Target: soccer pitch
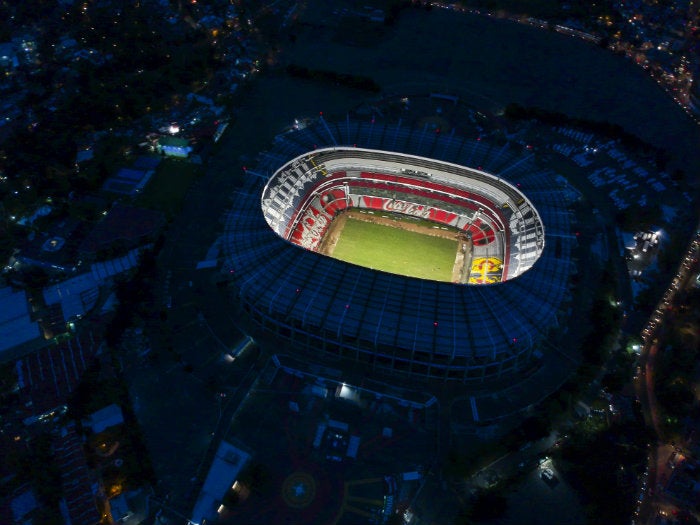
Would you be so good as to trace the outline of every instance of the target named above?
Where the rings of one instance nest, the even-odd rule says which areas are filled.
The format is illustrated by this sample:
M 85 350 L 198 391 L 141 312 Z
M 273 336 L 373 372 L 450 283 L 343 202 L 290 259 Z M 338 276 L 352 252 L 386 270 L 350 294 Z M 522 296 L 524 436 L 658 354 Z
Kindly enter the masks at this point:
M 355 264 L 391 273 L 439 281 L 451 282 L 458 244 L 456 239 L 429 236 L 421 233 L 350 218 L 348 218 L 333 252 L 334 258 Z

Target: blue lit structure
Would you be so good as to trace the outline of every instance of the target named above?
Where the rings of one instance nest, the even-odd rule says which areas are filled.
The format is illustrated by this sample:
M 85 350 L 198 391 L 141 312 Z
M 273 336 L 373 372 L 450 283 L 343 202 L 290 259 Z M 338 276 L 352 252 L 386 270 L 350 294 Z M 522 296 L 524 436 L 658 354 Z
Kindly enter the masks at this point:
M 367 369 L 446 381 L 479 382 L 528 369 L 543 350 L 540 344 L 565 311 L 569 297 L 568 279 L 575 269 L 570 256 L 576 240 L 571 233 L 566 188 L 558 185 L 556 174 L 536 168 L 533 155 L 517 146 L 455 136 L 393 124 L 347 122 L 330 124 L 320 120 L 311 126 L 278 136 L 272 149 L 262 154 L 256 170 L 250 170 L 246 190 L 236 194 L 224 237 L 225 263 L 245 308 L 260 326 L 301 346 L 364 363 Z M 395 196 L 398 183 L 411 188 L 411 198 L 404 192 L 400 200 L 434 208 L 445 208 L 434 195 L 474 195 L 471 206 L 464 206 L 462 226 L 477 214 L 490 215 L 495 240 L 480 248 L 504 260 L 503 282 L 479 286 L 431 281 L 385 273 L 339 261 L 313 252 L 313 247 L 294 239 L 295 223 L 310 203 L 326 205 L 321 190 L 348 188 L 367 173 L 400 177 L 384 183 Z M 361 190 L 349 188 L 343 198 L 357 204 Z M 335 176 L 340 182 L 334 188 L 322 185 Z M 426 179 L 430 179 L 432 195 L 425 193 Z

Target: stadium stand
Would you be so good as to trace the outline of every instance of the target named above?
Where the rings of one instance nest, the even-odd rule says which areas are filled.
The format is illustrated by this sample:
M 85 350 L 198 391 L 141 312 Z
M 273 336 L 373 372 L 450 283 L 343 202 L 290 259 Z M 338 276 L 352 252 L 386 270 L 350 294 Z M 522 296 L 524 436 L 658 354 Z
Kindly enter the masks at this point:
M 531 160 L 507 144 L 496 146 L 485 140 L 436 135 L 423 127 L 348 120 L 311 130 L 314 126 L 278 136 L 271 151 L 261 154 L 255 172 L 266 178 L 250 177 L 244 190 L 237 193 L 226 223 L 224 242 L 225 263 L 244 307 L 260 326 L 298 345 L 367 364 L 366 369 L 445 381 L 480 382 L 530 368 L 551 328 L 557 326 L 559 313 L 567 308 L 569 276 L 576 270 L 570 258 L 576 241 L 570 230 L 571 217 L 564 192 L 559 190 L 552 173 L 540 171 Z M 312 251 L 335 214 L 348 207 L 381 207 L 400 202 L 403 209 L 445 224 L 454 223 L 472 236 L 474 285 L 457 285 L 378 272 L 320 255 Z M 320 138 L 328 135 L 327 128 L 334 136 L 328 149 Z

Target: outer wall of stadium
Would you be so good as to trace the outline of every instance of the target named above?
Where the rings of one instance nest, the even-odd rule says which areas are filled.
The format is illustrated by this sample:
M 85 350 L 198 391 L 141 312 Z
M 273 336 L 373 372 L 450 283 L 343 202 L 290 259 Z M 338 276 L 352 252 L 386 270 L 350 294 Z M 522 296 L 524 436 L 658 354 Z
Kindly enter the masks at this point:
M 458 137 L 400 125 L 356 122 L 328 123 L 321 119 L 305 129 L 278 135 L 272 149 L 260 155 L 257 169 L 249 171 L 246 187 L 235 195 L 224 238 L 225 265 L 238 289 L 240 301 L 258 325 L 300 346 L 364 363 L 369 370 L 444 381 L 481 382 L 528 369 L 547 351 L 546 338 L 566 309 L 574 237 L 571 233 L 565 180 L 553 173 L 537 169 L 530 153 L 524 155 L 519 146 Z M 471 239 L 473 261 L 490 261 L 473 267 L 471 285 L 424 280 L 376 271 L 314 253 L 334 215 L 351 207 L 393 211 L 456 227 Z

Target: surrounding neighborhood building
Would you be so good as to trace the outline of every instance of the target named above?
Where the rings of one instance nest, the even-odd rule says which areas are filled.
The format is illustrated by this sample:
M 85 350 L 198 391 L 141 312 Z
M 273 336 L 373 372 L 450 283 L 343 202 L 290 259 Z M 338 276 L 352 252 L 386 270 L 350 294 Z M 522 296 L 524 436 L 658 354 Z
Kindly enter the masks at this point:
M 191 522 L 200 525 L 208 521 L 213 522 L 224 509 L 223 500 L 226 493 L 233 488 L 239 475 L 251 458 L 250 454 L 226 441 L 222 441 L 217 451 L 200 492 L 192 514 Z
M 24 291 L 16 291 L 9 287 L 0 288 L 0 356 L 5 351 L 41 337 L 41 333 L 38 324 L 31 318 L 29 305 Z
M 98 434 L 110 428 L 124 423 L 124 419 L 122 409 L 116 404 L 111 404 L 89 415 L 83 422 L 83 428 L 89 428 L 94 434 Z
M 107 213 L 97 225 L 88 233 L 79 246 L 79 252 L 84 260 L 95 260 L 99 254 L 111 251 L 115 254 L 129 250 L 155 240 L 157 235 L 165 225 L 166 221 L 162 212 L 120 204 L 115 204 Z
M 158 152 L 170 157 L 187 158 L 193 150 L 189 140 L 184 138 L 168 136 L 163 136 L 158 139 L 158 142 L 156 148 Z

